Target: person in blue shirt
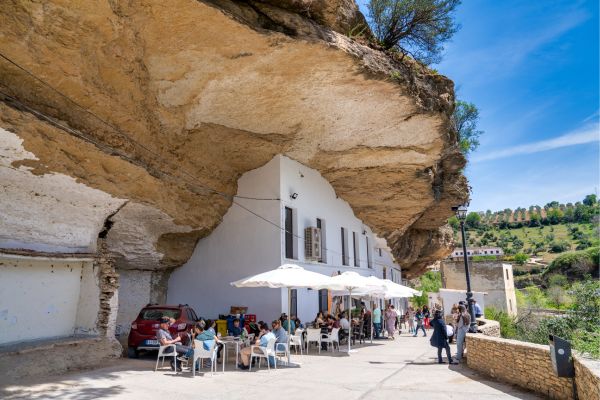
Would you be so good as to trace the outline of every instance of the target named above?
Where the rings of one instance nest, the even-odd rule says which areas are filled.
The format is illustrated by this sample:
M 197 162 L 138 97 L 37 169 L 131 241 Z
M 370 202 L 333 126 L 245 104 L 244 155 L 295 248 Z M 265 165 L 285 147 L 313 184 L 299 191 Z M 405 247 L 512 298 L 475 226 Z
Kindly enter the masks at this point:
M 269 331 L 267 324 L 263 322 L 259 322 L 260 331 L 260 335 L 254 344 L 263 347 L 267 347 L 268 342 L 272 339 L 276 339 L 276 337 L 273 333 Z M 252 347 L 246 347 L 241 350 L 240 354 L 241 362 L 238 366 L 240 369 L 245 370 L 249 369 Z
M 472 302 L 475 316 L 477 318 L 483 317 L 483 312 L 480 305 L 478 304 L 477 304 L 476 300 L 472 299 L 471 302 Z
M 240 319 L 237 318 L 233 320 L 233 326 L 231 331 L 230 332 L 231 335 L 235 337 L 237 337 L 241 336 L 243 328 L 240 325 Z
M 294 334 L 296 327 L 294 315 L 290 319 L 290 325 L 291 329 L 288 330 L 288 318 L 286 313 L 283 313 L 280 318 L 281 323 L 284 330 L 287 332 L 289 331 L 292 334 Z
M 205 321 L 200 320 L 196 325 L 195 330 L 196 334 L 194 338 L 197 340 L 205 342 L 204 345 L 205 349 L 209 350 L 211 343 L 210 341 L 214 340 L 217 344 L 217 358 L 220 359 L 223 346 L 218 337 L 214 334 L 214 330 L 212 331 L 209 329 L 205 329 L 206 325 Z
M 382 312 L 378 304 L 376 307 L 373 311 L 373 318 L 374 332 L 374 336 L 375 340 L 380 338 L 381 328 L 381 322 Z

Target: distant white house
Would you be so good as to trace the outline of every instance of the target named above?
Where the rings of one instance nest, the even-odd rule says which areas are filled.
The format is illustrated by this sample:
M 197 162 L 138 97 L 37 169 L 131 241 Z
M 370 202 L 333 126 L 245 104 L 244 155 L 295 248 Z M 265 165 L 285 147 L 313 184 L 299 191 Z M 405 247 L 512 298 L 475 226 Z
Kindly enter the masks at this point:
M 275 268 L 284 263 L 295 263 L 309 270 L 331 276 L 346 271 L 355 271 L 365 276 L 373 275 L 400 283 L 402 279 L 400 266 L 395 263 L 384 240 L 377 237 L 353 212 L 348 203 L 337 197 L 333 187 L 318 172 L 284 156 L 277 156 L 262 167 L 245 173 L 238 181 L 238 191 L 235 202 L 224 216 L 220 225 L 208 236 L 199 241 L 190 260 L 171 275 L 168 286 L 168 303 L 189 303 L 199 315 L 210 318 L 229 313 L 230 306 L 246 306 L 250 313 L 265 321 L 276 318 L 288 308 L 287 290 L 263 288 L 233 288 L 230 282 Z M 331 307 L 331 297 L 327 290 L 298 289 L 292 292 L 292 314 L 297 314 L 302 321 L 313 320 L 317 312 Z M 404 301 L 395 301 L 397 306 L 403 305 Z
M 476 248 L 467 248 L 467 256 L 487 256 L 491 255 L 496 256 L 503 256 L 504 254 L 502 249 L 497 247 L 480 247 Z M 462 258 L 464 253 L 463 248 L 455 248 L 450 258 Z

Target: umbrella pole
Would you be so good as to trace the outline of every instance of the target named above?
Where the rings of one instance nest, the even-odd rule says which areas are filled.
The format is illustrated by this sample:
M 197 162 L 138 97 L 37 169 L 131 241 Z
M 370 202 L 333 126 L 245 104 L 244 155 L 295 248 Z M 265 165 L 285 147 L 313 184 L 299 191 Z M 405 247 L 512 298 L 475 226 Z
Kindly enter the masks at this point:
M 352 327 L 352 319 L 351 315 L 352 307 L 352 300 L 351 296 L 352 292 L 352 289 L 349 289 L 349 323 L 350 321 L 349 327 L 348 346 L 348 353 L 350 353 L 351 349 Z
M 288 287 L 288 312 L 287 316 L 288 320 L 288 367 L 291 361 L 291 352 L 289 346 L 290 339 L 291 335 L 291 289 L 292 288 Z
M 374 321 L 373 317 L 374 311 L 375 310 L 372 310 L 371 319 L 372 326 L 371 329 L 371 344 L 373 344 L 373 339 Z M 369 296 L 369 300 L 371 304 L 373 303 L 372 296 Z

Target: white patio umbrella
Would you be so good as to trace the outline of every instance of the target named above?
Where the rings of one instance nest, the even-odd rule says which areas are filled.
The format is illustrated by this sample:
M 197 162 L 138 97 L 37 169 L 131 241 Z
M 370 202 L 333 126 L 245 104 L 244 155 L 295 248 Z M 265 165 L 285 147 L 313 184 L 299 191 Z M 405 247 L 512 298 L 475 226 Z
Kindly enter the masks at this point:
M 258 287 L 279 288 L 288 288 L 288 335 L 291 335 L 291 288 L 317 288 L 326 287 L 330 282 L 331 278 L 325 275 L 306 270 L 298 265 L 292 264 L 285 264 L 273 270 L 248 277 L 242 279 L 231 283 L 232 286 L 243 288 L 254 288 Z M 288 365 L 290 361 L 290 354 L 288 350 Z
M 347 291 L 349 299 L 349 313 L 348 317 L 351 323 L 352 297 L 353 290 L 366 294 L 382 292 L 384 291 L 383 285 L 358 274 L 358 273 L 352 271 L 348 271 L 338 275 L 334 276 L 330 278 L 330 283 L 326 286 L 321 288 L 327 288 L 336 291 Z M 350 326 L 348 338 L 348 352 L 351 352 L 352 325 L 350 322 Z

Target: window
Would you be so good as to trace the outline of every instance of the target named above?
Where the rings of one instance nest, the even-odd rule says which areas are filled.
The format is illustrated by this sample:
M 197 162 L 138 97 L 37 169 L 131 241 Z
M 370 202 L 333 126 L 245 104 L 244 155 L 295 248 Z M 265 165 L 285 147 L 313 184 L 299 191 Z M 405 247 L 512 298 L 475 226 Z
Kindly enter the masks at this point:
M 291 289 L 291 301 L 290 317 L 294 315 L 297 315 L 297 289 Z
M 356 267 L 360 267 L 359 250 L 359 240 L 357 232 L 353 232 L 353 246 L 354 266 Z
M 368 268 L 373 268 L 371 255 L 371 251 L 369 241 L 368 235 L 366 238 L 367 252 L 367 260 Z
M 326 289 L 322 289 L 318 291 L 319 301 L 319 312 L 322 312 L 327 313 L 328 311 L 328 290 Z
M 347 234 L 346 229 L 342 227 L 341 230 L 341 235 L 342 255 L 342 265 L 348 265 L 349 263 L 349 258 L 347 248 Z
M 326 227 L 325 221 L 320 218 L 317 218 L 316 222 L 317 224 L 317 228 L 319 228 L 321 232 L 321 256 L 318 262 L 325 263 L 327 262 L 326 245 L 326 235 L 325 231 Z
M 383 279 L 387 279 L 387 267 L 383 267 Z
M 290 259 L 294 259 L 293 230 L 293 211 L 291 208 L 285 207 L 285 257 Z
M 382 257 L 382 249 L 380 248 L 378 249 L 379 257 Z
M 509 310 L 511 311 L 513 310 L 512 305 L 512 301 L 513 300 L 509 299 Z
M 508 269 L 504 270 L 506 271 L 506 279 L 509 280 L 509 273 Z

